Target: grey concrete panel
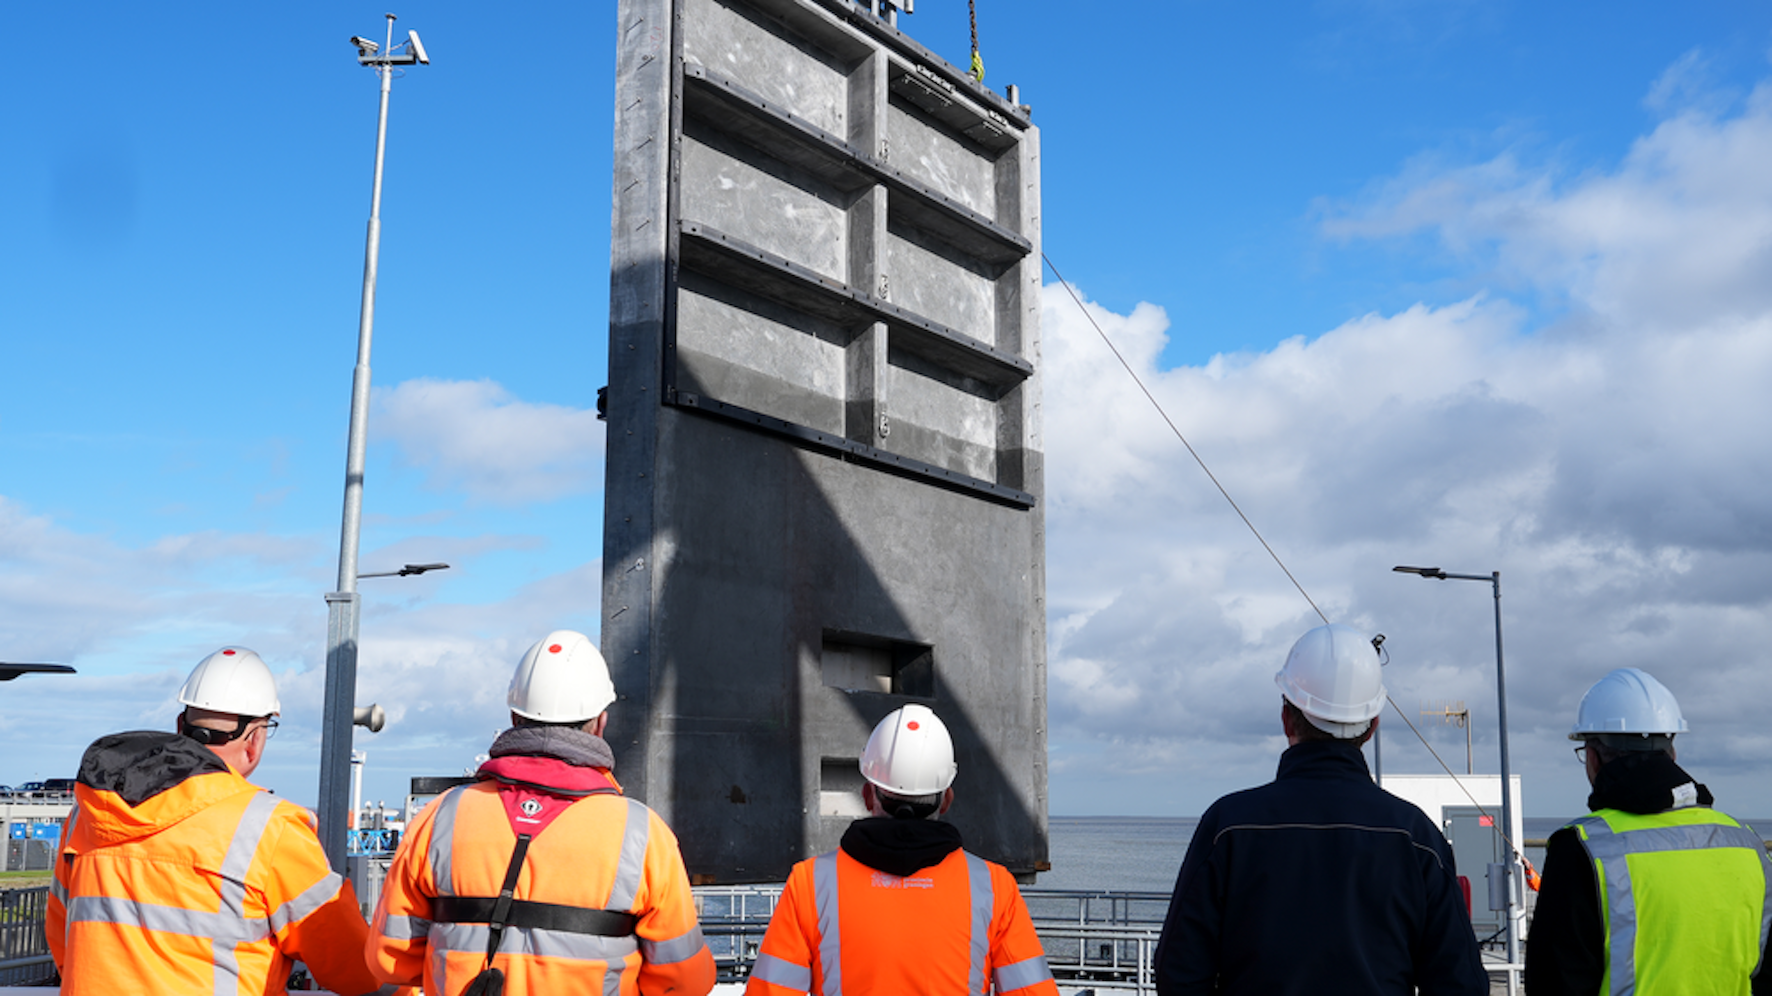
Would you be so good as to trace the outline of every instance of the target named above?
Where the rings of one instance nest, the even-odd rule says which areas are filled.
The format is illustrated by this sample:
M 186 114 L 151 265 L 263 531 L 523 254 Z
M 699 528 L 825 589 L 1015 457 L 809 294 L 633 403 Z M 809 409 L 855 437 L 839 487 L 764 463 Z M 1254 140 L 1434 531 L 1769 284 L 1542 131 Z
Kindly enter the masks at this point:
M 848 278 L 848 198 L 818 181 L 710 130 L 700 130 L 686 126 L 682 149 L 683 202 L 680 214 L 685 221 L 702 222 L 725 231 L 749 233 L 757 246 L 837 280 Z
M 841 135 L 847 134 L 847 113 L 849 105 L 848 67 L 813 42 L 756 13 L 749 5 L 720 3 L 716 0 L 686 0 L 684 60 L 719 70 L 767 100 L 792 108 L 794 112 L 826 131 Z
M 998 434 L 998 407 L 994 400 L 959 390 L 919 371 L 915 358 L 901 355 L 890 365 L 888 391 L 894 451 L 911 457 L 974 476 L 988 479 L 995 477 Z
M 934 321 L 956 329 L 989 330 L 988 345 L 996 345 L 997 334 L 995 281 L 972 261 L 952 251 L 915 229 L 903 226 L 890 226 L 887 239 L 885 271 L 890 281 L 891 298 L 894 302 Z
M 654 501 L 649 479 L 658 460 L 653 414 L 659 405 L 667 298 L 668 167 L 675 19 L 671 0 L 619 0 L 615 114 L 609 350 L 612 375 L 606 401 L 613 436 L 621 436 L 606 454 L 601 643 L 620 697 L 611 708 L 611 740 L 626 789 L 643 799 L 648 795 L 646 754 L 653 704 L 651 697 L 652 602 L 650 561 L 655 535 Z
M 889 163 L 971 210 L 994 220 L 997 216 L 993 161 L 963 139 L 927 117 L 921 110 L 893 95 L 889 109 L 886 140 L 889 144 Z
M 772 416 L 838 434 L 844 434 L 847 379 L 846 340 L 853 337 L 834 326 L 692 274 L 685 274 L 678 298 L 678 389 L 704 394 Z
M 893 28 L 843 0 L 621 0 L 622 52 L 618 65 L 603 642 L 619 691 L 609 730 L 623 784 L 671 823 L 696 881 L 779 881 L 796 859 L 833 847 L 857 806 L 854 763 L 874 722 L 906 701 L 928 702 L 951 728 L 959 756 L 958 802 L 950 814 L 972 848 L 1026 876 L 1045 866 L 1046 825 L 1043 467 L 1039 426 L 1038 141 L 1024 108 L 1003 101 Z
M 883 323 L 873 323 L 855 337 L 846 348 L 846 438 L 871 446 L 884 441 L 890 430 L 889 422 L 882 422 L 884 400 L 887 396 L 888 329 Z

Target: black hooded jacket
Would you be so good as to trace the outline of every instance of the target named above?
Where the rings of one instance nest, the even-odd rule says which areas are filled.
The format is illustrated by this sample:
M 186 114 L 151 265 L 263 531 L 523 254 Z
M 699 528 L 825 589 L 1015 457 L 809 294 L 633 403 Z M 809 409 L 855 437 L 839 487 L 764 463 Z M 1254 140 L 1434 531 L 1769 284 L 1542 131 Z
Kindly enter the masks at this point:
M 1529 996 L 1602 996 L 1600 987 L 1606 971 L 1605 923 L 1593 866 L 1576 830 L 1566 826 L 1552 835 L 1547 844 L 1542 880 L 1526 950 L 1524 982 Z M 1587 802 L 1590 810 L 1614 809 L 1642 816 L 1662 812 L 1675 806 L 1674 788 L 1693 784 L 1698 806 L 1711 807 L 1715 798 L 1666 754 L 1658 751 L 1626 754 L 1600 767 Z M 1772 996 L 1772 972 L 1762 970 L 1752 983 L 1753 996 Z
M 841 850 L 866 866 L 902 878 L 939 863 L 955 850 L 963 847 L 959 828 L 947 823 L 924 819 L 900 819 L 874 817 L 855 820 L 845 832 L 840 843 Z
M 1156 955 L 1156 987 L 1161 996 L 1220 994 L 1240 996 L 1487 996 L 1489 989 L 1446 839 L 1419 808 L 1376 787 L 1358 745 L 1341 741 L 1292 745 L 1281 757 L 1275 782 L 1220 798 L 1201 819 L 1184 859 Z

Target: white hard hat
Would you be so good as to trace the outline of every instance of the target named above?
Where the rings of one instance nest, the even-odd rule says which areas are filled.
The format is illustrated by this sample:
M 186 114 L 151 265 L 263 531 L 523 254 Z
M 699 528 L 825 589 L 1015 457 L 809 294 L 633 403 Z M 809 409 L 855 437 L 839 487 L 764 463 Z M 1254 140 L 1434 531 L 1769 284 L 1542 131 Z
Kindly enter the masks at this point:
M 519 716 L 539 722 L 556 723 L 584 722 L 596 718 L 616 699 L 616 693 L 605 661 L 598 649 L 585 635 L 574 631 L 554 631 L 531 647 L 518 665 L 510 683 L 507 700 L 510 710 Z
M 1573 741 L 1612 734 L 1673 735 L 1688 730 L 1677 701 L 1671 692 L 1654 677 L 1637 668 L 1621 668 L 1608 673 L 1591 687 L 1580 702 L 1576 723 L 1568 737 Z
M 938 794 L 950 787 L 957 773 L 952 740 L 945 726 L 927 706 L 910 703 L 887 715 L 874 729 L 860 760 L 860 769 L 864 778 L 878 788 L 899 797 L 918 797 Z
M 178 699 L 183 705 L 239 716 L 259 717 L 279 713 L 280 703 L 274 678 L 269 668 L 255 652 L 243 647 L 229 646 L 212 653 L 201 661 L 190 674 L 179 692 Z
M 1355 739 L 1365 732 L 1371 720 L 1381 713 L 1385 699 L 1378 655 L 1370 637 L 1340 623 L 1312 628 L 1293 645 L 1284 666 L 1275 679 L 1285 698 L 1301 711 L 1313 725 L 1339 739 Z

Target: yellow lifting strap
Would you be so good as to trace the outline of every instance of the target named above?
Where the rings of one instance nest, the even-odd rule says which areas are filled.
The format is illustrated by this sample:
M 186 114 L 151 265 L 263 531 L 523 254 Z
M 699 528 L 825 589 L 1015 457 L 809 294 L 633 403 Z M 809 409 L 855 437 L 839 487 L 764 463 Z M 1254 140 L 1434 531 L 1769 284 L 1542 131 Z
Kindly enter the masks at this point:
M 970 73 L 976 81 L 982 83 L 985 75 L 985 67 L 979 51 L 977 33 L 975 0 L 968 0 L 971 35 L 971 50 Z

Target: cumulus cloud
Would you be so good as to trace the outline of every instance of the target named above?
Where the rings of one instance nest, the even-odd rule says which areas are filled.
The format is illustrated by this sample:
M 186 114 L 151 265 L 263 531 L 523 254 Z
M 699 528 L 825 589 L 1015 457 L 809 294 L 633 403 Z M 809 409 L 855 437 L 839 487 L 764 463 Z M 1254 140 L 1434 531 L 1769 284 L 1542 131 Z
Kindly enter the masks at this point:
M 407 463 L 423 469 L 434 489 L 459 489 L 477 501 L 500 505 L 543 502 L 594 490 L 600 486 L 605 433 L 593 410 L 519 400 L 494 381 L 446 381 L 420 378 L 375 393 L 376 412 L 371 430 L 398 445 Z
M 1772 151 L 1772 84 L 1760 84 L 1743 100 L 1739 113 L 1724 117 L 1713 101 L 1689 101 L 1635 143 L 1616 169 L 1575 171 L 1560 165 L 1534 166 L 1514 151 L 1480 164 L 1449 166 L 1429 154 L 1358 201 L 1324 207 L 1324 232 L 1333 239 L 1386 238 L 1427 231 L 1459 258 L 1489 263 L 1501 279 L 1564 299 L 1608 328 L 1652 334 L 1661 329 L 1748 322 L 1772 306 L 1772 282 L 1764 278 L 1772 264 L 1772 178 L 1763 166 Z M 1671 68 L 1654 92 L 1678 90 L 1673 80 L 1688 80 L 1696 68 L 1689 57 Z
M 0 781 L 72 776 L 83 748 L 98 735 L 124 729 L 167 729 L 179 708 L 175 693 L 197 660 L 226 643 L 244 644 L 258 651 L 278 675 L 285 720 L 258 781 L 299 801 L 314 799 L 325 674 L 326 607 L 320 595 L 332 586 L 336 540 L 331 535 L 284 537 L 214 531 L 168 536 L 137 546 L 67 529 L 9 497 L 0 496 L 0 629 L 4 659 L 73 663 L 79 674 L 28 676 L 0 686 Z M 594 561 L 480 603 L 461 603 L 439 597 L 448 576 L 434 573 L 372 591 L 364 601 L 358 701 L 383 703 L 393 724 L 376 738 L 363 733 L 361 745 L 385 761 L 368 782 L 377 797 L 399 799 L 409 774 L 459 773 L 504 720 L 503 689 L 513 662 L 531 640 L 556 627 L 596 630 L 600 563 Z M 364 552 L 365 564 L 440 558 L 468 571 L 483 558 L 542 545 L 536 536 L 412 536 Z
M 1389 634 L 1388 686 L 1406 713 L 1461 699 L 1475 711 L 1478 770 L 1495 771 L 1493 605 L 1486 586 L 1393 575 L 1391 565 L 1421 564 L 1474 573 L 1502 570 L 1515 772 L 1525 772 L 1530 811 L 1579 813 L 1586 788 L 1561 739 L 1583 689 L 1609 668 L 1635 664 L 1658 674 L 1679 693 L 1693 727 L 1681 753 L 1736 811 L 1772 813 L 1772 795 L 1754 772 L 1763 762 L 1762 707 L 1772 687 L 1758 660 L 1772 637 L 1772 514 L 1763 486 L 1771 478 L 1772 286 L 1772 89 L 1762 87 L 1731 117 L 1687 106 L 1642 138 L 1615 168 L 1571 175 L 1510 156 L 1470 167 L 1412 166 L 1367 198 L 1325 212 L 1331 238 L 1385 240 L 1428 233 L 1461 258 L 1510 276 L 1487 294 L 1354 319 L 1329 332 L 1193 367 L 1159 368 L 1167 321 L 1151 304 L 1122 317 L 1090 304 L 1090 311 L 1329 618 Z M 1051 725 L 1055 810 L 1095 806 L 1101 779 L 1143 779 L 1171 787 L 1176 812 L 1196 812 L 1219 791 L 1271 777 L 1279 701 L 1272 680 L 1292 639 L 1319 620 L 1126 376 L 1061 286 L 1044 295 L 1046 423 L 1048 476 Z M 1384 755 L 1391 770 L 1438 770 L 1390 711 Z M 1435 726 L 1424 730 L 1455 766 L 1463 766 L 1461 732 Z M 1556 294 L 1567 306 L 1554 322 L 1511 292 Z
M 0 642 L 5 659 L 74 663 L 77 676 L 31 676 L 0 687 L 0 781 L 72 775 L 85 744 L 103 733 L 130 728 L 169 728 L 180 683 L 197 660 L 223 644 L 240 643 L 256 649 L 278 675 L 285 715 L 275 746 L 257 777 L 261 783 L 299 800 L 313 800 L 325 677 L 326 606 L 320 594 L 333 588 L 337 539 L 330 526 L 312 535 L 284 536 L 214 530 L 168 535 L 137 544 L 70 529 L 12 497 L 0 495 Z M 362 606 L 359 703 L 381 703 L 389 712 L 390 728 L 358 743 L 379 758 L 366 783 L 373 798 L 399 799 L 411 774 L 458 774 L 506 721 L 502 695 L 512 664 L 531 641 L 555 627 L 596 631 L 600 601 L 599 560 L 468 601 L 441 597 L 456 575 L 470 576 L 477 561 L 547 546 L 544 537 L 495 533 L 463 536 L 419 533 L 425 523 L 408 520 L 387 543 L 364 548 L 361 559 L 365 571 L 440 559 L 458 568 L 368 589 Z M 595 487 L 600 479 L 602 431 L 592 412 L 517 400 L 492 382 L 410 381 L 378 395 L 380 428 L 437 482 L 491 503 L 543 501 Z

